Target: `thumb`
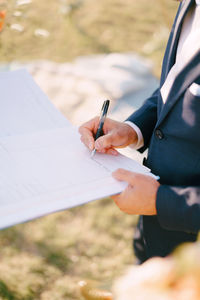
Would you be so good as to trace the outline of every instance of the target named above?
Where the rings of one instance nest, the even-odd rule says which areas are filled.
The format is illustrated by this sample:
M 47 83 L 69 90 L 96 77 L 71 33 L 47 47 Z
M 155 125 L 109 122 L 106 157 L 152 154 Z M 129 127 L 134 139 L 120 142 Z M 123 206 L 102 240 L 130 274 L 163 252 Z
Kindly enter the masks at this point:
M 124 169 L 119 169 L 115 171 L 112 174 L 112 176 L 116 179 L 120 181 L 124 181 L 130 184 L 130 185 L 134 185 L 134 184 L 136 180 L 136 173 L 131 172 Z
M 107 134 L 102 136 L 97 139 L 95 143 L 95 149 L 99 150 L 111 148 L 112 148 L 114 145 L 115 147 L 114 142 L 116 143 L 115 134 L 111 133 L 109 133 Z

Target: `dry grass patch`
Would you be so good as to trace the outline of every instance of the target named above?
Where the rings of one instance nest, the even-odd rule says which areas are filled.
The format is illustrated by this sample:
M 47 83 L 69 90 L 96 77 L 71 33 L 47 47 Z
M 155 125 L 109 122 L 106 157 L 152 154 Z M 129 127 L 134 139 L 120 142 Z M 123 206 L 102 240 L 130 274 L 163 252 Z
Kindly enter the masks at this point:
M 0 232 L 0 299 L 17 300 L 48 299 L 80 299 L 77 284 L 78 281 L 84 278 L 95 279 L 101 282 L 105 282 L 109 285 L 117 275 L 119 275 L 126 265 L 134 262 L 132 251 L 132 242 L 133 228 L 136 222 L 136 218 L 131 216 L 125 215 L 119 211 L 110 199 L 105 199 L 63 212 L 50 215 L 34 221 L 7 229 Z

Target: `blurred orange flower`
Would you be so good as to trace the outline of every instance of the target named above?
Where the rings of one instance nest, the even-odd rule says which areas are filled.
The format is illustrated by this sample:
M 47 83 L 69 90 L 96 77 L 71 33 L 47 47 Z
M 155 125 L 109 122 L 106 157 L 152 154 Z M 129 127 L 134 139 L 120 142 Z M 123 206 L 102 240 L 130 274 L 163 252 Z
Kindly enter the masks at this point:
M 6 10 L 1 10 L 0 13 L 0 33 L 3 29 L 4 23 L 6 15 Z

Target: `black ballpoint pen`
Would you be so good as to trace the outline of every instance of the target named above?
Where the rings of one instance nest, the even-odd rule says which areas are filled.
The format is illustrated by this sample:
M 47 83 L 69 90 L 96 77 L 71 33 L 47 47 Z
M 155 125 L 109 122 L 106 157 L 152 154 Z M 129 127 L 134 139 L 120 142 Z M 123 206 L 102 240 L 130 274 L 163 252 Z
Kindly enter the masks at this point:
M 102 107 L 101 112 L 99 124 L 95 137 L 95 141 L 96 140 L 102 135 L 103 135 L 103 127 L 106 117 L 108 111 L 109 103 L 110 105 L 110 100 L 105 100 Z M 91 153 L 91 157 L 93 157 L 96 151 L 96 149 L 94 149 Z

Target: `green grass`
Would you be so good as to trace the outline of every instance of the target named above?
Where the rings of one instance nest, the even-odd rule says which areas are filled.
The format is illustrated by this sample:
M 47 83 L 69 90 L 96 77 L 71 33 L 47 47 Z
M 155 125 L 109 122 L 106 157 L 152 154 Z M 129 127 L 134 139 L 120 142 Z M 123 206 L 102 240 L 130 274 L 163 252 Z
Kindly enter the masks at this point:
M 111 200 L 106 199 L 63 212 L 54 214 L 31 222 L 0 231 L 0 299 L 13 300 L 30 300 L 34 299 L 49 300 L 63 299 L 74 300 L 80 299 L 77 287 L 77 282 L 84 278 L 96 279 L 109 285 L 118 274 L 129 264 L 133 263 L 132 244 L 133 229 L 138 218 L 121 213 Z M 95 53 L 126 52 L 134 51 L 153 60 L 155 73 L 159 75 L 161 62 L 170 26 L 176 11 L 177 2 L 170 0 L 100 0 L 71 1 L 71 12 L 66 15 L 60 13 L 59 8 L 61 1 L 49 0 L 33 0 L 32 4 L 20 8 L 22 17 L 14 17 L 13 13 L 16 9 L 14 0 L 8 0 L 7 4 L 8 12 L 4 30 L 0 35 L 0 62 L 21 61 L 40 59 L 46 59 L 61 62 L 70 61 L 80 55 L 87 55 Z M 50 32 L 49 38 L 36 37 L 33 32 L 38 28 L 44 28 Z M 18 23 L 24 26 L 25 30 L 21 33 L 10 29 L 10 24 Z

